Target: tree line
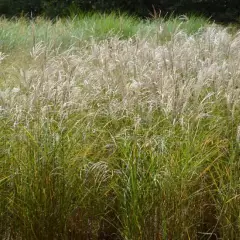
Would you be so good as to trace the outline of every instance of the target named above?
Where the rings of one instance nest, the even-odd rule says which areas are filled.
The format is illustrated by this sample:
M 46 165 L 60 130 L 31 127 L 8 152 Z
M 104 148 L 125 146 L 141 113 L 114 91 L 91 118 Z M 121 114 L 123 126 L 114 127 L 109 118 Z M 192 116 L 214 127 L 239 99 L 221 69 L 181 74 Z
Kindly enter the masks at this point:
M 129 12 L 144 17 L 148 16 L 152 12 L 158 13 L 161 11 L 162 16 L 171 13 L 180 14 L 192 12 L 214 18 L 219 21 L 228 22 L 236 21 L 240 20 L 239 16 L 240 14 L 240 7 L 239 0 L 0 0 L 0 14 L 9 17 L 14 16 L 18 16 L 22 14 L 32 17 L 39 15 L 44 15 L 47 17 L 65 16 L 78 11 L 100 11 L 104 12 L 113 11 L 120 11 Z

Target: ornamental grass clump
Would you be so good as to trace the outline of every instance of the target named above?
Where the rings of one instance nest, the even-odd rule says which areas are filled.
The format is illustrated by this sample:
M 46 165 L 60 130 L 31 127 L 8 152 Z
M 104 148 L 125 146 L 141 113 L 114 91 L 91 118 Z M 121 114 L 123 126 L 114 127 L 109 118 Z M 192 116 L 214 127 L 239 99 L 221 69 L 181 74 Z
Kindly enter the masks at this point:
M 159 41 L 154 34 L 143 38 L 139 35 L 125 39 L 115 36 L 99 41 L 92 40 L 79 47 L 73 45 L 66 50 L 41 42 L 36 42 L 29 53 L 24 51 L 23 55 L 2 54 L 0 82 L 0 177 L 0 235 L 3 239 L 238 239 L 240 235 L 240 217 L 239 146 L 238 138 L 240 115 L 240 85 L 239 56 L 240 38 L 239 34 L 231 34 L 225 29 L 212 24 L 191 36 L 181 29 L 174 31 L 168 41 Z

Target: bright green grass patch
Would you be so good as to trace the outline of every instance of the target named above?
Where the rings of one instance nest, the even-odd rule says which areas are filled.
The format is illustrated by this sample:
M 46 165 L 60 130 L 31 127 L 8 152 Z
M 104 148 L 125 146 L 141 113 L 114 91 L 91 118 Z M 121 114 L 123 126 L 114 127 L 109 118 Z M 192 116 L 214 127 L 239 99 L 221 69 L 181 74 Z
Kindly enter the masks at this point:
M 100 40 L 115 36 L 124 39 L 139 35 L 143 37 L 149 36 L 161 35 L 160 39 L 164 41 L 170 39 L 172 34 L 179 29 L 185 31 L 189 34 L 192 34 L 196 32 L 202 27 L 206 26 L 209 23 L 204 18 L 192 17 L 186 18 L 182 20 L 179 18 L 166 20 L 162 19 L 157 19 L 153 21 L 141 20 L 137 18 L 123 14 L 118 14 L 114 13 L 110 14 L 88 13 L 90 14 L 80 14 L 72 18 L 58 19 L 54 22 L 40 17 L 32 21 L 22 18 L 10 20 L 4 19 L 0 19 L 0 51 L 7 52 L 13 49 L 20 48 L 31 49 L 37 42 L 42 42 L 46 45 L 52 45 L 66 49 L 67 48 L 72 45 L 79 47 L 83 46 L 85 42 L 92 39 L 96 40 Z

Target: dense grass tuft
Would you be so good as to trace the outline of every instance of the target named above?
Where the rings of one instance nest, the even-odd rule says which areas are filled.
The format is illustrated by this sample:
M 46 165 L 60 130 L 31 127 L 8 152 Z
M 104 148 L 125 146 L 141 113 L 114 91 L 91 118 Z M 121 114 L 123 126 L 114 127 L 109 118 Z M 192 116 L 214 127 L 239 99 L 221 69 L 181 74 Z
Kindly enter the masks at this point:
M 8 21 L 2 18 L 0 22 L 1 49 L 0 58 L 0 217 L 0 239 L 7 239 L 155 239 L 240 239 L 240 193 L 239 166 L 240 86 L 239 56 L 240 39 L 239 34 L 230 34 L 227 29 L 204 22 L 200 19 L 142 21 L 125 16 L 118 17 L 113 14 L 103 16 L 97 15 L 78 17 L 72 20 L 60 19 L 54 23 L 39 18 L 34 22 L 28 22 L 24 19 Z

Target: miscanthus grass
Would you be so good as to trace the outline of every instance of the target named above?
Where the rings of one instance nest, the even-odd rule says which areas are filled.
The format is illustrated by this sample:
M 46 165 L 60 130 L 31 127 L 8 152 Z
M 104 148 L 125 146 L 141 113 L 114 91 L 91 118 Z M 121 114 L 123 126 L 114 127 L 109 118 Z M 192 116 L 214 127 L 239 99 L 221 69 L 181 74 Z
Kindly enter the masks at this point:
M 178 27 L 166 41 L 159 41 L 164 31 L 159 25 L 156 35 L 149 34 L 143 37 L 139 31 L 135 36 L 122 39 L 119 35 L 100 40 L 93 39 L 82 46 L 70 46 L 64 50 L 47 44 L 43 41 L 36 41 L 29 51 L 2 51 L 0 55 L 0 207 L 0 239 L 123 239 L 130 240 L 147 239 L 240 239 L 240 166 L 239 162 L 240 92 L 240 57 L 239 53 L 240 41 L 239 33 L 229 34 L 227 29 L 212 25 L 201 29 L 194 34 L 190 34 Z

